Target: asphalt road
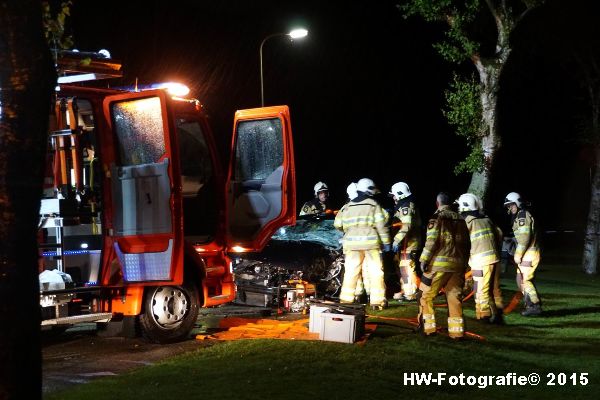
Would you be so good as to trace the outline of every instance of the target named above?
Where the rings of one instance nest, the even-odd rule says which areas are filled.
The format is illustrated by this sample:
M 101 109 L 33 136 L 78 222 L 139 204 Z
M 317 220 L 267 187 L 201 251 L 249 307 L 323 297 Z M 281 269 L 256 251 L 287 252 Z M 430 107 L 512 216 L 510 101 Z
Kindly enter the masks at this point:
M 176 355 L 197 350 L 215 343 L 214 341 L 199 341 L 194 339 L 192 335 L 190 340 L 172 344 L 154 344 L 146 342 L 141 338 L 105 337 L 99 334 L 95 324 L 80 324 L 60 334 L 56 334 L 49 332 L 42 332 L 43 380 L 43 394 L 67 388 L 74 385 L 82 384 L 101 377 L 118 375 L 139 367 L 153 364 Z M 195 332 L 216 328 L 220 319 L 227 316 L 269 317 L 271 310 L 257 307 L 233 306 L 228 306 L 211 309 L 202 309 Z

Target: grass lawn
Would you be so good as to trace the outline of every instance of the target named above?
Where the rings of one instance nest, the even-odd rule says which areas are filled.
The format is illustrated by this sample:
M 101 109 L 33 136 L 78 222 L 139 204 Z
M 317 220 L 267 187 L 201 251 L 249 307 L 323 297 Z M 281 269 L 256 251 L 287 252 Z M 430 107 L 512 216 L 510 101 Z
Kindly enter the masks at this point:
M 475 321 L 473 299 L 466 301 L 465 311 L 467 330 L 486 337 L 483 341 L 472 339 L 456 343 L 444 335 L 426 338 L 412 332 L 411 326 L 403 321 L 379 320 L 376 331 L 363 346 L 313 341 L 256 340 L 221 342 L 152 366 L 142 368 L 121 376 L 105 378 L 61 392 L 47 394 L 47 399 L 206 399 L 390 399 L 413 398 L 458 399 L 473 398 L 496 399 L 514 398 L 551 399 L 580 399 L 597 398 L 600 394 L 600 280 L 586 275 L 570 260 L 561 261 L 560 257 L 546 257 L 537 274 L 537 285 L 543 301 L 544 316 L 536 318 L 521 317 L 517 310 L 506 316 L 506 326 L 490 326 Z M 483 389 L 472 386 L 452 386 L 447 381 L 440 385 L 404 385 L 404 374 L 408 372 L 446 373 L 446 380 L 451 375 L 506 375 L 511 372 L 520 375 L 539 374 L 542 380 L 538 386 L 489 386 Z M 380 316 L 405 318 L 416 316 L 416 305 L 392 305 L 389 309 L 376 313 Z M 513 273 L 503 278 L 504 297 L 507 303 L 516 291 Z M 438 324 L 445 326 L 446 308 L 437 308 Z M 580 386 L 579 373 L 588 373 L 588 385 Z M 549 373 L 557 374 L 553 386 L 547 385 Z M 557 376 L 560 372 L 566 374 L 566 382 Z M 575 372 L 577 385 L 572 384 L 571 377 Z

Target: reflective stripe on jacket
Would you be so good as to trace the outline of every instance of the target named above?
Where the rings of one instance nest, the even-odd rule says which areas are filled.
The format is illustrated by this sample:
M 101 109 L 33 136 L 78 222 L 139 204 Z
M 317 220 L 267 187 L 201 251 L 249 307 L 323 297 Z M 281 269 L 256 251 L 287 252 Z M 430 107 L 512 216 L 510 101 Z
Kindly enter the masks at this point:
M 303 205 L 299 214 L 300 216 L 307 215 L 320 214 L 324 212 L 325 212 L 327 207 L 325 203 L 320 202 L 318 198 L 314 198 L 314 199 L 308 201 Z
M 421 220 L 417 209 L 414 203 L 410 202 L 406 207 L 400 207 L 393 216 L 401 221 L 401 226 L 399 231 L 394 238 L 393 243 L 398 245 L 402 244 L 401 249 L 402 253 L 409 253 L 413 251 L 417 251 L 420 246 L 421 238 Z
M 514 256 L 515 260 L 528 261 L 535 261 L 540 259 L 540 253 L 537 242 L 537 233 L 535 227 L 535 222 L 530 213 L 526 210 L 519 210 L 512 227 L 517 244 Z
M 439 207 L 428 224 L 426 241 L 419 261 L 430 266 L 432 272 L 442 271 L 443 272 L 457 272 L 465 270 L 469 253 L 469 233 L 465 221 L 461 218 L 459 214 L 451 210 L 449 206 L 445 205 Z
M 500 261 L 499 248 L 502 238 L 502 231 L 485 215 L 478 216 L 468 215 L 465 219 L 470 235 L 470 254 L 469 265 L 473 268 L 481 267 L 495 263 Z
M 379 249 L 382 244 L 390 244 L 390 239 L 387 226 L 386 226 L 388 215 L 374 199 L 370 198 L 366 198 L 358 202 L 351 201 L 342 207 L 335 218 L 334 225 L 336 228 L 344 232 L 343 243 L 344 250 L 360 250 Z

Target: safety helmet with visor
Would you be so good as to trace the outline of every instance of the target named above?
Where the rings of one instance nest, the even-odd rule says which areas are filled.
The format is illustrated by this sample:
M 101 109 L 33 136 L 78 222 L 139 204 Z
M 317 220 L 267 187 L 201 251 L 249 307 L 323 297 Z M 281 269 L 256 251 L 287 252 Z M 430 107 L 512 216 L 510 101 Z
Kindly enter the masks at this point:
M 519 208 L 521 208 L 523 203 L 521 199 L 521 196 L 516 192 L 509 192 L 511 193 L 507 194 L 504 200 L 504 207 L 508 206 L 513 203 Z
M 461 195 L 457 201 L 458 205 L 458 211 L 461 212 L 477 211 L 481 210 L 481 203 L 479 199 L 476 195 L 470 193 L 466 193 Z
M 373 195 L 379 192 L 375 184 L 371 179 L 367 178 L 361 178 L 357 183 L 357 191 L 365 193 L 369 195 Z
M 396 197 L 400 200 L 404 199 L 411 195 L 411 192 L 409 186 L 404 182 L 398 182 L 391 186 L 390 196 L 391 195 L 395 197 Z
M 328 191 L 328 187 L 326 183 L 322 182 L 317 182 L 314 186 L 314 192 L 315 196 L 318 196 L 319 192 Z

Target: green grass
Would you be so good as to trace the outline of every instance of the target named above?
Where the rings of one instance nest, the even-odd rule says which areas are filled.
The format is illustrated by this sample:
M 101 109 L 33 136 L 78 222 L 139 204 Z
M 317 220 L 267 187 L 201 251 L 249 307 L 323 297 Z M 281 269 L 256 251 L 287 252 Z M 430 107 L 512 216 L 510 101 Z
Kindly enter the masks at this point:
M 506 326 L 489 326 L 474 320 L 473 300 L 466 302 L 467 330 L 485 336 L 485 341 L 473 340 L 454 342 L 444 335 L 426 338 L 412 332 L 411 326 L 400 321 L 380 321 L 376 331 L 363 346 L 313 341 L 253 340 L 218 343 L 149 367 L 145 367 L 117 377 L 105 378 L 61 392 L 49 394 L 46 399 L 153 399 L 158 398 L 205 399 L 390 399 L 410 398 L 461 399 L 470 398 L 503 399 L 507 398 L 562 399 L 596 398 L 600 390 L 600 280 L 580 273 L 579 266 L 546 262 L 538 270 L 537 285 L 543 301 L 545 316 L 537 318 L 520 317 L 518 310 L 506 316 Z M 445 382 L 442 386 L 404 386 L 403 372 L 424 372 L 473 375 L 505 375 L 511 371 L 524 376 L 536 371 L 543 379 L 539 386 L 493 386 L 483 389 L 466 386 L 452 386 Z M 566 385 L 547 386 L 547 373 L 567 373 L 588 372 L 588 386 L 573 386 L 569 380 Z M 416 306 L 393 305 L 377 315 L 392 317 L 415 317 Z M 512 276 L 503 277 L 504 296 L 508 302 L 517 289 Z M 438 322 L 445 326 L 446 308 L 437 308 Z

